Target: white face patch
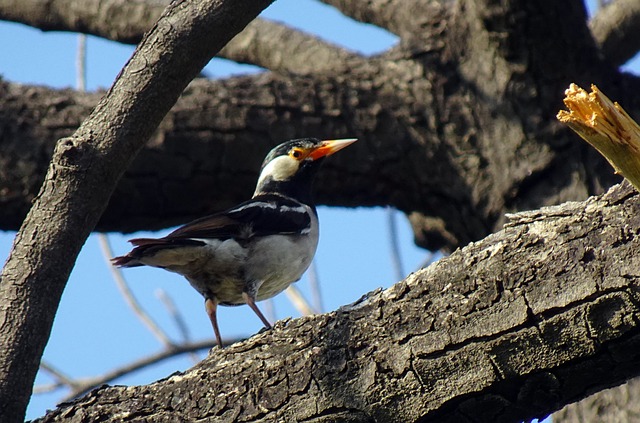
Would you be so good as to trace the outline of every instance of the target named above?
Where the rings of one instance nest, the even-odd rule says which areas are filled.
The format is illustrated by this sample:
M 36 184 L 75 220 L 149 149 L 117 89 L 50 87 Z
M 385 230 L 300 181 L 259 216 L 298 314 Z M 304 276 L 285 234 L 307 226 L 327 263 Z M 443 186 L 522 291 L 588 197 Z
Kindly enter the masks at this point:
M 268 163 L 262 171 L 258 180 L 257 186 L 260 186 L 268 176 L 275 181 L 280 181 L 287 180 L 297 172 L 300 162 L 297 160 L 288 156 L 280 156 Z

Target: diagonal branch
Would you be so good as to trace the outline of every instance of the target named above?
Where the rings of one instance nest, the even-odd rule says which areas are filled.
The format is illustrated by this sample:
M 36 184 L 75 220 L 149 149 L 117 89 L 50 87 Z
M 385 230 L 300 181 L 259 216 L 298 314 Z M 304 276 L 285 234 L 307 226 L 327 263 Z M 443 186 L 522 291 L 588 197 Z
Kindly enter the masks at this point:
M 11 252 L 0 277 L 0 331 L 4 334 L 0 340 L 0 420 L 7 422 L 22 421 L 42 354 L 50 333 L 56 311 L 69 274 L 81 247 L 99 219 L 119 178 L 190 81 L 222 46 L 268 5 L 271 1 L 230 1 L 211 0 L 194 2 L 172 2 L 152 30 L 147 34 L 106 95 L 72 137 L 61 139 L 58 143 L 42 187 L 14 242 Z
M 115 256 L 113 252 L 109 241 L 106 235 L 102 233 L 98 235 L 98 240 L 102 253 L 103 258 L 121 295 L 128 306 L 137 318 L 151 333 L 159 342 L 163 344 L 165 348 L 169 348 L 173 347 L 175 343 L 171 340 L 167 333 L 159 326 L 136 299 L 120 269 L 112 265 L 109 259 Z
M 80 410 L 87 419 L 111 421 L 117 410 L 136 410 L 136 418 L 161 420 L 280 421 L 374 421 L 397 422 L 524 421 L 542 417 L 599 389 L 619 384 L 640 371 L 637 346 L 640 341 L 639 274 L 640 265 L 638 223 L 640 196 L 629 184 L 615 187 L 604 196 L 509 216 L 510 220 L 504 229 L 443 259 L 385 291 L 372 292 L 355 303 L 328 314 L 278 322 L 273 329 L 222 350 L 215 349 L 209 357 L 189 371 L 145 386 L 105 387 L 47 414 L 43 422 L 61 421 Z
M 109 371 L 106 373 L 89 379 L 73 381 L 69 386 L 72 390 L 62 401 L 68 401 L 102 385 L 109 383 L 121 377 L 132 373 L 166 360 L 183 354 L 194 353 L 204 350 L 209 350 L 218 344 L 212 339 L 202 341 L 177 344 L 156 353 L 147 355 L 141 358 Z M 238 342 L 238 340 L 228 340 L 228 342 Z
M 640 37 L 637 36 L 640 29 L 640 3 L 636 0 L 617 0 L 607 4 L 601 9 L 597 13 L 589 22 L 589 26 L 596 41 L 606 59 L 616 66 L 622 65 L 635 56 L 640 49 Z

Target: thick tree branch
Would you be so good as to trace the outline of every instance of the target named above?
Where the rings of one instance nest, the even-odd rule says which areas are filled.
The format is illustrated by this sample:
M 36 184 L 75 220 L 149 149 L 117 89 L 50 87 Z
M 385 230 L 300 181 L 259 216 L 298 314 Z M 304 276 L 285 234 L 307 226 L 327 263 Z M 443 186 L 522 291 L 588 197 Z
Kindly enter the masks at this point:
M 335 45 L 323 41 L 316 37 L 291 28 L 285 25 L 265 20 L 256 20 L 250 24 L 237 36 L 220 51 L 219 56 L 238 62 L 257 65 L 276 72 L 309 73 L 343 69 L 349 65 L 353 66 L 362 61 L 362 56 Z
M 640 49 L 640 39 L 637 35 L 640 28 L 640 2 L 633 0 L 618 0 L 607 3 L 605 7 L 599 10 L 589 23 L 592 32 L 595 39 L 607 61 L 616 66 L 622 65 L 636 55 Z
M 636 253 L 640 245 L 640 196 L 628 185 L 616 187 L 603 197 L 514 215 L 503 230 L 459 251 L 382 292 L 373 292 L 358 302 L 328 314 L 278 322 L 274 329 L 222 350 L 214 349 L 209 358 L 188 372 L 142 387 L 103 387 L 46 415 L 44 422 L 113 419 L 135 409 L 136 418 L 153 421 L 214 419 L 241 421 L 374 421 L 397 422 L 415 421 L 462 422 L 480 421 L 513 422 L 541 417 L 596 390 L 619 384 L 640 372 L 638 346 L 640 342 L 640 259 Z
M 365 23 L 369 23 L 386 29 L 403 38 L 407 37 L 411 38 L 421 25 L 425 23 L 433 9 L 440 9 L 446 1 L 440 0 L 372 0 L 364 2 L 356 2 L 348 0 L 321 0 L 322 2 L 332 6 L 339 10 L 345 15 L 350 17 L 355 20 Z
M 107 94 L 72 137 L 61 139 L 57 145 L 43 185 L 17 236 L 1 276 L 0 287 L 0 328 L 3 334 L 0 343 L 0 420 L 8 422 L 22 421 L 40 359 L 48 338 L 62 291 L 80 249 L 97 222 L 119 178 L 187 84 L 225 43 L 271 2 L 265 1 L 222 2 L 213 0 L 193 2 L 187 1 L 171 3 L 152 31 L 148 33 Z
M 84 33 L 127 44 L 137 44 L 142 38 L 143 34 L 153 26 L 169 1 L 156 1 L 136 0 L 132 1 L 114 0 L 54 0 L 50 1 L 28 0 L 0 0 L 0 20 L 22 23 L 44 31 L 67 31 Z
M 411 45 L 402 46 L 389 54 L 352 64 L 349 69 L 303 75 L 264 75 L 193 85 L 163 126 L 118 190 L 98 229 L 126 231 L 167 227 L 230 205 L 250 195 L 262 154 L 275 142 L 294 137 L 313 135 L 321 137 L 356 136 L 362 140 L 356 149 L 330 163 L 317 196 L 320 203 L 340 205 L 392 205 L 411 215 L 419 244 L 433 249 L 452 248 L 481 238 L 501 225 L 505 211 L 530 208 L 586 197 L 615 181 L 608 164 L 569 133 L 559 130 L 554 117 L 561 104 L 562 93 L 569 82 L 609 80 L 601 86 L 632 113 L 638 109 L 638 79 L 614 75 L 612 69 L 602 65 L 585 22 L 583 5 L 574 0 L 568 14 L 564 3 L 508 3 L 509 9 L 503 11 L 499 4 L 462 1 L 421 18 L 428 23 L 414 33 Z M 17 94 L 13 112 L 6 114 L 16 147 L 27 145 L 25 129 L 40 126 L 37 116 L 48 116 L 60 108 L 62 117 L 70 119 L 62 100 L 57 108 L 33 106 L 17 107 L 23 96 Z M 8 188 L 0 187 L 0 194 L 23 206 L 0 208 L 16 227 L 40 177 L 21 177 Z M 230 158 L 242 153 L 243 160 L 216 160 L 225 151 Z M 18 170 L 43 168 L 27 162 Z M 216 196 L 202 197 L 201 191 L 214 192 Z M 23 123 L 33 107 L 29 126 Z M 8 161 L 18 161 L 14 152 Z
M 111 0 L 87 0 L 79 2 L 75 0 L 28 1 L 0 0 L 0 20 L 18 22 L 46 31 L 67 31 L 84 33 L 127 44 L 136 44 L 141 40 L 144 33 L 154 24 L 167 2 L 144 0 L 131 1 Z M 284 25 L 260 19 L 256 19 L 234 38 L 219 52 L 217 56 L 238 62 L 256 65 L 275 71 L 283 72 L 306 73 L 343 68 L 350 62 L 362 60 L 361 56 Z

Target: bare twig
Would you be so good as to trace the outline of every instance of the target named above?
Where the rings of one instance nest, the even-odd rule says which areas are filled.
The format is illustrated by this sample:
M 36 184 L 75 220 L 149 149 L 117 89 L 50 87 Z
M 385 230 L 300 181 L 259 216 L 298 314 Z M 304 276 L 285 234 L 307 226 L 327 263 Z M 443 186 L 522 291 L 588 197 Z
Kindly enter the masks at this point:
M 272 297 L 263 302 L 264 304 L 264 309 L 265 315 L 269 321 L 274 322 L 276 319 L 275 309 L 275 305 Z
M 303 315 L 309 315 L 317 313 L 306 300 L 298 289 L 298 288 L 291 284 L 285 291 L 286 296 L 296 309 Z
M 183 316 L 177 308 L 172 298 L 167 294 L 165 290 L 161 289 L 157 289 L 155 292 L 155 296 L 158 298 L 165 308 L 168 314 L 169 314 L 176 325 L 183 341 L 188 343 L 190 340 L 190 333 Z
M 79 385 L 77 381 L 74 380 L 65 374 L 61 371 L 57 369 L 50 364 L 43 360 L 42 360 L 40 364 L 40 369 L 46 372 L 50 375 L 56 380 L 56 384 L 63 386 L 69 387 L 71 389 L 75 389 Z
M 155 292 L 156 297 L 160 300 L 176 325 L 181 336 L 183 343 L 188 344 L 191 339 L 188 327 L 182 314 L 176 306 L 172 298 L 162 289 L 157 289 Z M 196 353 L 190 353 L 189 355 L 195 364 L 201 359 Z
M 107 236 L 103 234 L 98 234 L 98 239 L 105 259 L 118 288 L 129 307 L 140 320 L 163 345 L 168 348 L 174 348 L 175 344 L 170 339 L 167 335 L 144 310 L 136 300 L 120 270 L 111 264 L 109 260 L 113 255 Z
M 427 255 L 425 257 L 415 270 L 418 270 L 427 267 L 431 264 L 432 264 L 437 252 L 438 251 L 428 251 Z
M 78 34 L 78 44 L 76 54 L 76 86 L 78 90 L 82 92 L 86 91 L 86 46 L 87 36 L 84 34 Z
M 173 346 L 155 354 L 149 355 L 116 369 L 114 369 L 103 375 L 89 379 L 81 383 L 77 383 L 71 393 L 62 400 L 68 401 L 89 391 L 94 388 L 110 382 L 122 376 L 129 374 L 167 359 L 172 358 L 181 354 L 190 353 L 213 348 L 217 343 L 212 339 L 202 341 Z M 234 340 L 230 344 L 239 340 Z
M 396 220 L 395 210 L 391 207 L 387 207 L 387 216 L 388 220 L 389 234 L 391 249 L 391 254 L 392 264 L 395 272 L 395 276 L 396 280 L 402 280 L 404 277 L 404 272 L 402 262 L 398 237 L 397 223 Z
M 33 389 L 33 393 L 34 395 L 50 393 L 66 387 L 67 386 L 63 384 L 58 382 L 53 382 L 55 383 L 36 385 Z
M 324 309 L 322 299 L 318 269 L 315 260 L 311 262 L 307 275 L 309 282 L 310 289 L 311 293 L 313 306 L 317 311 L 321 313 Z

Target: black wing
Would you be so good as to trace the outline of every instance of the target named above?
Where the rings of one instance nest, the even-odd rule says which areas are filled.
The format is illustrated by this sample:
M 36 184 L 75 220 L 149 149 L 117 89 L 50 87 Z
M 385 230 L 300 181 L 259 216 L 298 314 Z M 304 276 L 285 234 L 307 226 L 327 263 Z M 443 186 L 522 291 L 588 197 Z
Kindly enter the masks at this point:
M 296 234 L 303 233 L 310 229 L 311 219 L 309 209 L 299 202 L 278 195 L 267 194 L 256 197 L 224 212 L 197 219 L 177 229 L 165 237 L 159 238 L 140 238 L 129 240 L 136 247 L 126 255 L 112 259 L 113 264 L 118 266 L 131 267 L 143 265 L 137 260 L 145 256 L 154 254 L 158 251 L 164 249 L 204 245 L 203 239 L 235 239 L 245 241 L 254 236 L 265 236 L 275 234 Z M 315 213 L 315 209 L 311 209 L 311 213 Z
M 276 195 L 267 194 L 256 197 L 224 212 L 199 219 L 184 225 L 165 237 L 165 239 L 185 238 L 198 239 L 215 238 L 219 239 L 240 238 L 245 238 L 249 233 L 253 236 L 264 236 L 274 234 L 293 234 L 303 232 L 308 229 L 311 222 L 311 218 L 307 207 L 297 201 Z

